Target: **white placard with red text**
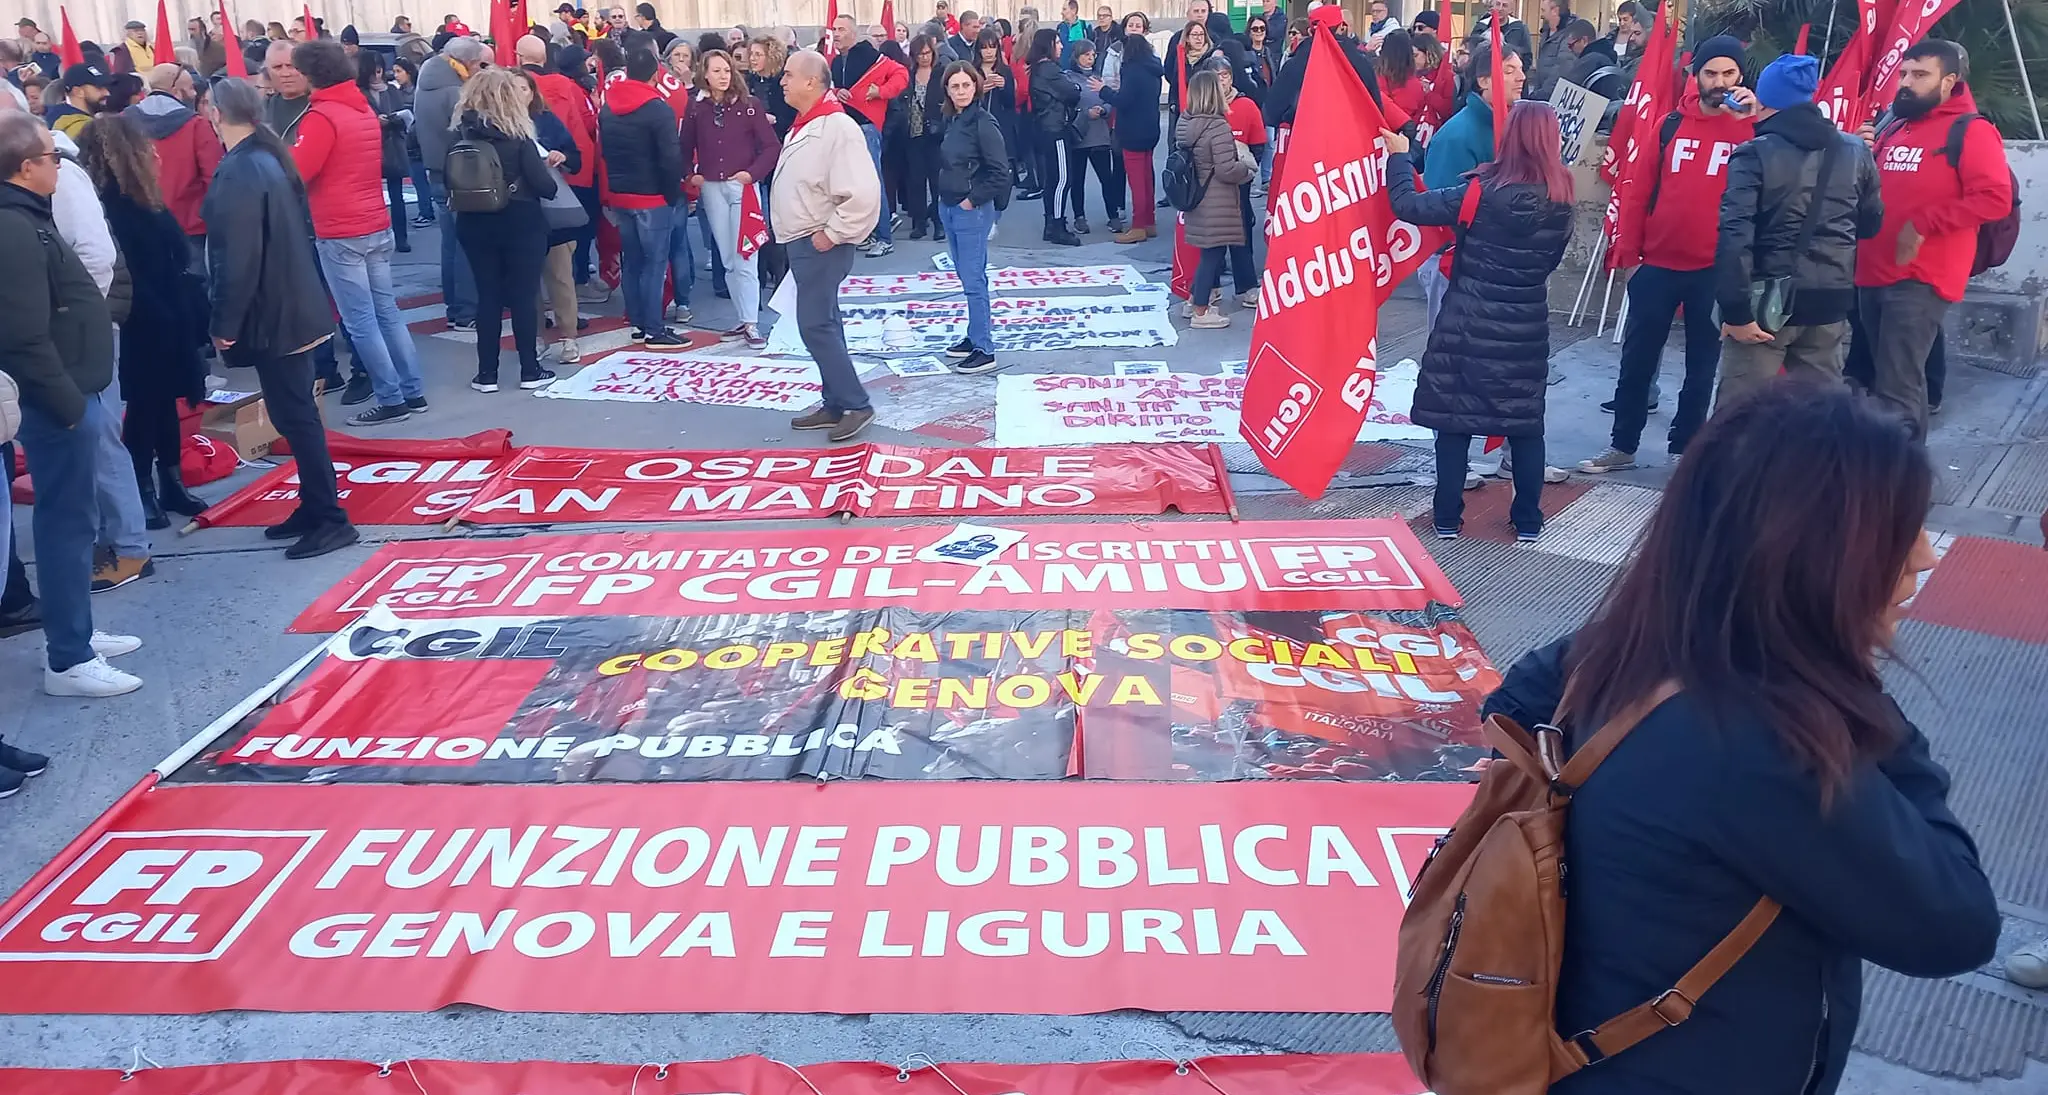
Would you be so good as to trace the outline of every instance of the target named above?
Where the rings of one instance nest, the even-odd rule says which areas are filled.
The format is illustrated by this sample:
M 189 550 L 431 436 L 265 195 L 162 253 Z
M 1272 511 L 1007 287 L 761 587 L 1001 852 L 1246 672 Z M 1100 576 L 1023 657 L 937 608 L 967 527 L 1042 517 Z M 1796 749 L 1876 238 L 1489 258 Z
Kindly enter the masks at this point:
M 1089 445 L 1113 442 L 1237 441 L 1244 376 L 1166 373 L 1157 375 L 1104 376 L 1049 374 L 1007 374 L 997 377 L 996 442 L 1005 445 Z M 1359 442 L 1429 440 L 1433 433 L 1408 421 L 1418 376 L 1417 362 L 1406 358 L 1383 371 L 1372 392 L 1367 415 L 1357 435 Z

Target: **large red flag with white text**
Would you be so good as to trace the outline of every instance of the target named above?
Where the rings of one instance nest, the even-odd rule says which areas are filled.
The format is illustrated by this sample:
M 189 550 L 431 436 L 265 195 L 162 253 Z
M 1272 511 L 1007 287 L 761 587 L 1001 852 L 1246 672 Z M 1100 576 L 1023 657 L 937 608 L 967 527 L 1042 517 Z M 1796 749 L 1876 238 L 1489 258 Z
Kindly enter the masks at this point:
M 1852 37 L 1827 72 L 1817 91 L 1815 102 L 1839 127 L 1850 128 L 1856 123 L 1851 119 L 1858 117 L 1870 67 L 1871 51 L 1885 24 L 1879 21 L 1889 17 L 1891 0 L 1859 0 L 1858 22 Z
M 1897 7 L 1887 36 L 1877 41 L 1871 49 L 1875 57 L 1859 114 L 1855 118 L 1856 126 L 1868 120 L 1890 103 L 1896 93 L 1905 52 L 1924 38 L 1929 30 L 1957 5 L 1958 0 L 1903 0 Z
M 1413 170 L 1405 156 L 1391 164 L 1381 132 L 1385 120 L 1327 28 L 1317 27 L 1301 96 L 1318 107 L 1295 120 L 1286 161 L 1273 180 L 1275 195 L 1266 228 L 1268 251 L 1250 347 L 1250 365 L 1242 400 L 1240 431 L 1268 470 L 1308 497 L 1319 497 L 1349 452 L 1367 412 L 1376 376 L 1377 311 L 1391 290 L 1446 241 L 1444 229 L 1420 229 L 1395 219 L 1385 185 L 1388 170 Z
M 1664 76 L 1671 71 L 1676 27 L 1667 13 L 1660 13 L 1645 48 L 1643 59 L 1610 143 L 1602 171 L 1613 187 L 1601 229 L 1608 243 L 1604 266 L 1612 271 L 1640 264 L 1644 222 L 1648 213 L 1649 198 L 1660 167 L 1662 119 L 1676 107 L 1670 80 Z

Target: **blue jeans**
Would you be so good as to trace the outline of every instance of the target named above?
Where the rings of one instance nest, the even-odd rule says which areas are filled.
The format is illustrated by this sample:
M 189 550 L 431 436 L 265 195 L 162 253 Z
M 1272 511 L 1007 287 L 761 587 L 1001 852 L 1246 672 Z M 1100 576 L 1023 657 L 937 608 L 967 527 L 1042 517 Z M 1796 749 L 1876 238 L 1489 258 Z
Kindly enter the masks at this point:
M 123 558 L 141 559 L 150 557 L 151 545 L 146 532 L 134 461 L 122 439 L 123 405 L 117 368 L 105 390 L 87 397 L 102 412 L 96 417 L 94 495 L 96 510 L 96 542 L 110 546 Z
M 947 233 L 947 245 L 968 304 L 968 324 L 967 339 L 977 348 L 991 353 L 995 352 L 988 282 L 988 236 L 997 212 L 992 205 L 963 210 L 955 203 L 941 203 L 938 211 L 940 220 Z
M 662 311 L 662 285 L 675 222 L 675 208 L 665 205 L 644 209 L 611 209 L 606 212 L 618 229 L 621 239 L 622 290 L 626 317 L 635 329 L 649 333 L 660 332 L 665 326 Z
M 692 217 L 686 202 L 671 208 L 668 254 L 669 260 L 668 266 L 675 303 L 687 306 L 694 289 L 696 273 L 693 248 L 689 237 L 688 226 Z
M 424 396 L 424 387 L 412 338 L 398 306 L 392 277 L 393 235 L 388 229 L 363 236 L 315 241 L 321 267 L 358 361 L 369 375 L 379 404 L 389 406 Z
M 447 206 L 445 189 L 430 171 L 430 185 L 435 195 L 433 206 L 441 233 L 440 246 L 441 284 L 446 315 L 450 323 L 470 323 L 475 321 L 477 293 L 473 275 L 454 231 L 455 216 Z
M 105 407 L 98 398 L 88 397 L 83 421 L 69 429 L 33 404 L 23 404 L 19 438 L 26 452 L 37 495 L 32 521 L 49 669 L 60 672 L 95 658 L 90 641 L 93 630 L 90 589 L 96 533 L 95 480 L 99 437 L 107 428 Z
M 883 172 L 882 165 L 881 139 L 879 131 L 875 126 L 863 125 L 862 129 L 878 179 L 882 179 L 883 193 L 887 193 L 886 177 Z M 874 234 L 878 240 L 892 242 L 891 218 L 885 200 L 882 214 L 878 219 Z
M 431 221 L 437 220 L 436 209 L 436 190 L 431 181 L 427 170 L 423 162 L 415 157 L 408 161 L 409 176 L 413 183 L 415 190 L 417 216 L 426 218 Z

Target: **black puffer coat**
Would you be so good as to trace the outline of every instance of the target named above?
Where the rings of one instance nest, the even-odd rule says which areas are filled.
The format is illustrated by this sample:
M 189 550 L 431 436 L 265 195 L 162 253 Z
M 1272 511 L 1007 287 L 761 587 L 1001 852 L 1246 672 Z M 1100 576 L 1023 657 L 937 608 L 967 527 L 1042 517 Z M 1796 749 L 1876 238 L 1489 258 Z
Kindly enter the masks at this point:
M 1411 418 L 1418 425 L 1452 434 L 1515 436 L 1542 433 L 1549 354 L 1547 280 L 1560 263 L 1572 230 L 1572 205 L 1551 200 L 1539 185 L 1485 185 L 1475 218 L 1460 240 L 1443 304 L 1422 360 Z M 1395 215 L 1415 225 L 1457 225 L 1466 184 L 1418 193 L 1412 173 L 1397 159 L 1389 166 L 1389 193 Z

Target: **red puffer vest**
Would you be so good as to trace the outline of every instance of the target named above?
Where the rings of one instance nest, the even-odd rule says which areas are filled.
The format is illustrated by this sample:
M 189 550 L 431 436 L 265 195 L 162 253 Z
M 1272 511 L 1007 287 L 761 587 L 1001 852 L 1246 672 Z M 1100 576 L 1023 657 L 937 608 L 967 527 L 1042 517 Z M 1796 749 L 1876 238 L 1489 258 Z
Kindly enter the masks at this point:
M 390 229 L 390 218 L 381 171 L 382 135 L 378 118 L 355 83 L 345 83 L 312 91 L 308 112 L 299 125 L 292 150 L 296 165 L 306 184 L 316 238 L 331 239 L 359 237 Z

